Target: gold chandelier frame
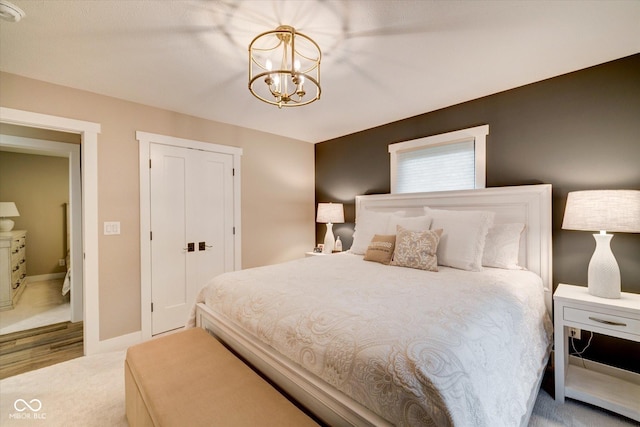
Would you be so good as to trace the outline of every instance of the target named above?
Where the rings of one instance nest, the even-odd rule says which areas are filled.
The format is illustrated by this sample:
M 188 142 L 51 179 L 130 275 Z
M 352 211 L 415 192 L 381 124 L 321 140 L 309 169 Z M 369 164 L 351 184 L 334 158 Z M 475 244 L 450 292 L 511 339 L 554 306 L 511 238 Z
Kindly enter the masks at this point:
M 249 45 L 249 89 L 254 96 L 262 101 L 280 108 L 307 105 L 319 99 L 321 94 L 320 75 L 321 50 L 317 43 L 309 37 L 296 31 L 292 26 L 282 25 L 271 31 L 265 32 L 255 37 Z

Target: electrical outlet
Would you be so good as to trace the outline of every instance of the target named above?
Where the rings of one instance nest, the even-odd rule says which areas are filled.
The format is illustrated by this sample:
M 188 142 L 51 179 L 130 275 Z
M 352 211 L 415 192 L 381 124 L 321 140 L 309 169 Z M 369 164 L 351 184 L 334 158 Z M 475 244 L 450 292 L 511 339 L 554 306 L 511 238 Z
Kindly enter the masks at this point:
M 66 262 L 65 263 L 65 259 L 59 259 L 59 266 L 65 266 Z
M 569 329 L 569 336 L 576 339 L 581 339 L 581 330 L 577 328 L 572 327 L 570 328 Z

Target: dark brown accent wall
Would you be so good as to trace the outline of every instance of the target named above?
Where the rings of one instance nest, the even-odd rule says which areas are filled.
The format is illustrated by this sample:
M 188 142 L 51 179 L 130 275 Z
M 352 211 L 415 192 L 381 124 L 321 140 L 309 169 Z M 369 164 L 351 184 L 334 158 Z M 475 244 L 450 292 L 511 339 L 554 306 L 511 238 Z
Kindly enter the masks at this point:
M 377 127 L 317 144 L 315 150 L 316 202 L 341 202 L 345 204 L 345 224 L 334 224 L 334 233 L 340 236 L 345 248 L 349 248 L 352 242 L 355 196 L 361 194 L 389 193 L 390 189 L 388 144 L 485 124 L 489 125 L 487 144 L 487 187 L 544 183 L 553 184 L 553 267 L 554 287 L 559 283 L 586 285 L 588 264 L 596 243 L 590 233 L 562 230 L 561 226 L 567 194 L 571 191 L 591 189 L 640 189 L 640 53 L 621 59 Z M 640 234 L 616 233 L 611 245 L 621 270 L 623 291 L 640 293 Z M 633 355 L 640 354 L 640 346 L 604 337 L 595 337 L 588 357 L 640 372 Z M 319 223 L 316 232 L 318 243 L 323 240 L 325 226 Z

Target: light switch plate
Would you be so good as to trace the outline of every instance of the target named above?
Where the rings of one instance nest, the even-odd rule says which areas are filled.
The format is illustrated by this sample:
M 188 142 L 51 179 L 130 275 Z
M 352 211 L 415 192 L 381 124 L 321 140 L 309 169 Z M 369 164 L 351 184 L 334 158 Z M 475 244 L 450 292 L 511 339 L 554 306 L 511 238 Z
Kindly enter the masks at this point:
M 120 222 L 115 222 L 111 221 L 113 222 L 104 222 L 104 235 L 119 235 L 120 233 Z

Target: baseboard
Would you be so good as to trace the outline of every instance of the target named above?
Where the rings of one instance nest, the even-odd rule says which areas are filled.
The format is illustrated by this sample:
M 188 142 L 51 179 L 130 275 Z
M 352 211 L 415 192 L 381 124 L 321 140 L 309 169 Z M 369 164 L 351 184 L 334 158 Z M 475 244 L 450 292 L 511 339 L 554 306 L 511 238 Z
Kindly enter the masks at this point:
M 42 281 L 59 279 L 64 278 L 66 274 L 65 272 L 61 272 L 59 273 L 52 273 L 40 275 L 29 276 L 28 275 L 26 279 L 28 283 L 30 283 Z
M 105 340 L 98 341 L 96 348 L 88 352 L 85 344 L 85 355 L 100 353 L 104 353 L 116 351 L 122 351 L 133 345 L 143 342 L 141 330 L 136 332 L 120 336 Z

